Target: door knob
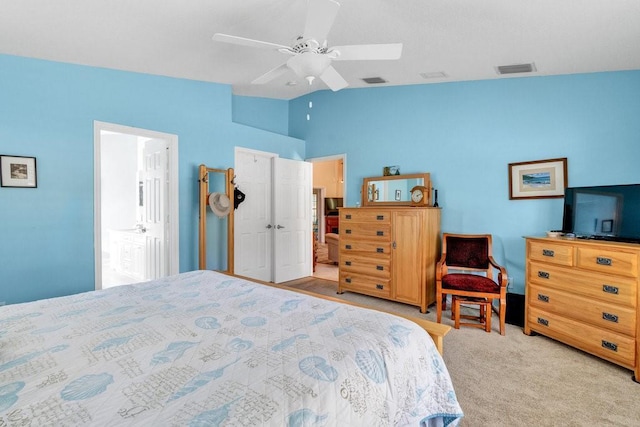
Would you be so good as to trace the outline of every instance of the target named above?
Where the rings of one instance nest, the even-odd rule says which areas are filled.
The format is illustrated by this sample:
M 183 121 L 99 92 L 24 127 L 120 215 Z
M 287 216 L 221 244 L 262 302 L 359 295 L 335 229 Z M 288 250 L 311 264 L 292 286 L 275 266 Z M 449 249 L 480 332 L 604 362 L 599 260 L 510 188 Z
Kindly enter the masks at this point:
M 279 225 L 278 224 L 276 228 L 279 229 L 286 228 L 283 226 Z
M 265 227 L 268 229 L 270 229 L 274 227 L 270 224 L 269 224 Z

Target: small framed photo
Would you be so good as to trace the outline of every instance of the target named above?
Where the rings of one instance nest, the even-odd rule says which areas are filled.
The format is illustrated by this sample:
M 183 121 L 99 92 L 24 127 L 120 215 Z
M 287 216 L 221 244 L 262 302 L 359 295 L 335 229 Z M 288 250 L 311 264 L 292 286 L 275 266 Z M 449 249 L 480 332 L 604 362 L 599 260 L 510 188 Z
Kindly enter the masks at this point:
M 12 156 L 0 155 L 0 185 L 3 187 L 12 187 L 37 188 L 36 157 Z
M 613 231 L 613 219 L 609 219 L 611 220 L 602 220 L 601 227 L 601 232 L 604 233 L 612 233 Z
M 383 176 L 389 176 L 400 175 L 400 170 L 399 166 L 395 165 L 396 166 L 387 166 L 383 167 Z
M 509 163 L 509 199 L 558 198 L 564 197 L 564 193 L 565 189 L 568 185 L 567 170 L 567 158 L 552 159 L 515 163 Z

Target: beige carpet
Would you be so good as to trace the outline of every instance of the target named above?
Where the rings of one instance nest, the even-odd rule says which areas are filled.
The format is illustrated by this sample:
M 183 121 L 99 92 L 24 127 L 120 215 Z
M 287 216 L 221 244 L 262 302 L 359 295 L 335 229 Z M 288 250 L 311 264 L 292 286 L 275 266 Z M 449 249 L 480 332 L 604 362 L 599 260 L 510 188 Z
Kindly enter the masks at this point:
M 463 327 L 458 330 L 453 329 L 444 339 L 444 357 L 465 416 L 460 426 L 640 426 L 640 384 L 631 381 L 632 372 L 542 336 L 525 336 L 519 326 L 507 325 L 506 336 L 499 335 L 497 315 L 492 318 L 493 331 L 488 333 L 476 328 Z M 283 284 L 294 287 L 404 314 L 419 316 L 435 321 L 435 309 L 426 314 L 420 314 L 418 308 L 402 304 L 348 292 L 336 295 L 336 283 L 319 279 L 306 278 Z M 442 322 L 453 326 L 446 311 Z

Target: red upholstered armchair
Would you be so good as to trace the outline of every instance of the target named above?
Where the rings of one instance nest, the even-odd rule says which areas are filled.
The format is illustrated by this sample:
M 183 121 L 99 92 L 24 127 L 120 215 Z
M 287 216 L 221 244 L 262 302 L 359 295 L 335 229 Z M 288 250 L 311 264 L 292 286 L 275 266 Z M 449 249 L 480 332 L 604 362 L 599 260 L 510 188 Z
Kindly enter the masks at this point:
M 436 267 L 436 288 L 437 322 L 441 323 L 442 309 L 446 310 L 446 298 L 447 294 L 466 297 L 485 298 L 490 301 L 499 300 L 500 334 L 505 336 L 506 295 L 508 280 L 506 269 L 498 264 L 492 257 L 492 238 L 491 234 L 470 235 L 443 233 L 442 256 Z M 495 270 L 497 274 L 497 282 L 493 280 Z M 487 315 L 491 315 L 490 311 Z

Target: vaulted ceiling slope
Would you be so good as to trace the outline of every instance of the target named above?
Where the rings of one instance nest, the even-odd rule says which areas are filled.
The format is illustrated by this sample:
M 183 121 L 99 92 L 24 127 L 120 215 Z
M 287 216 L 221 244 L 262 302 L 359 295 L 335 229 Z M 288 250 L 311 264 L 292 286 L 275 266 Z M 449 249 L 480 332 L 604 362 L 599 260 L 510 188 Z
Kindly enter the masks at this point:
M 335 61 L 334 66 L 351 88 L 370 87 L 363 79 L 380 77 L 384 82 L 373 85 L 400 85 L 640 69 L 640 0 L 339 0 L 340 7 L 327 38 L 330 45 L 403 43 L 402 55 L 399 60 Z M 313 91 L 328 89 L 321 79 L 315 79 L 312 85 L 293 73 L 286 73 L 264 84 L 250 84 L 253 80 L 287 60 L 286 54 L 276 51 L 212 41 L 214 33 L 223 33 L 290 46 L 304 32 L 308 0 L 58 0 L 1 0 L 0 5 L 0 53 L 188 79 L 230 84 L 235 94 L 280 99 L 291 99 Z M 535 71 L 530 73 L 498 75 L 496 66 L 533 63 Z

